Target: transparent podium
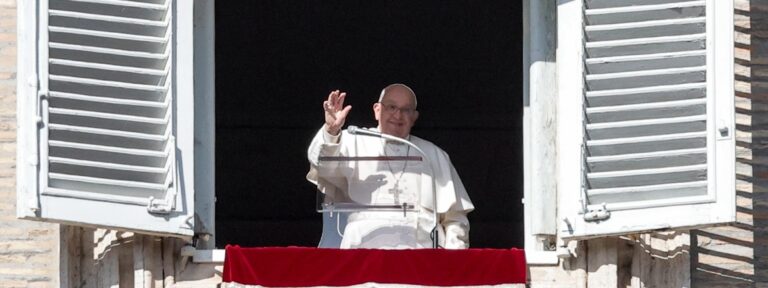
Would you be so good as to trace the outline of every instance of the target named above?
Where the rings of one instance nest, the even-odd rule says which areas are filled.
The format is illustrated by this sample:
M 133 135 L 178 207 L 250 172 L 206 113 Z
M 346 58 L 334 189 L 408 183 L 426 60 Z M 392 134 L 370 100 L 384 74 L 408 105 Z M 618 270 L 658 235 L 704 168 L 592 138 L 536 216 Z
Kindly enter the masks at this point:
M 423 178 L 424 171 L 408 171 L 409 163 L 422 163 L 417 166 L 421 170 L 428 167 L 432 171 L 430 164 L 424 165 L 427 161 L 426 156 L 417 146 L 404 139 L 351 126 L 346 130 L 353 135 L 378 137 L 408 145 L 410 149 L 417 151 L 420 155 L 390 156 L 320 156 L 318 160 L 320 166 L 343 167 L 353 167 L 367 172 L 376 171 L 391 172 L 393 179 L 397 173 L 392 172 L 392 167 L 403 167 L 399 178 L 394 181 L 394 188 L 386 189 L 385 185 L 392 186 L 388 182 L 376 177 L 368 177 L 362 180 L 352 179 L 344 179 L 350 182 L 357 182 L 348 186 L 349 190 L 362 187 L 361 191 L 349 191 L 344 195 L 336 195 L 330 196 L 318 190 L 316 201 L 316 211 L 323 214 L 323 231 L 318 248 L 339 248 L 350 216 L 358 218 L 363 215 L 375 215 L 392 220 L 397 217 L 418 219 L 420 187 L 407 193 L 397 187 L 400 182 L 420 182 Z M 438 239 L 435 224 L 430 235 L 432 239 L 432 248 L 437 248 Z M 435 200 L 434 189 L 435 185 L 432 183 L 432 199 Z M 438 219 L 435 212 L 432 219 Z M 389 167 L 388 171 L 380 167 Z M 412 180 L 416 176 L 420 180 Z M 414 228 L 414 241 L 416 237 Z M 356 170 L 354 174 L 360 174 Z M 432 181 L 434 177 L 428 177 Z M 354 193 L 358 193 L 356 198 Z

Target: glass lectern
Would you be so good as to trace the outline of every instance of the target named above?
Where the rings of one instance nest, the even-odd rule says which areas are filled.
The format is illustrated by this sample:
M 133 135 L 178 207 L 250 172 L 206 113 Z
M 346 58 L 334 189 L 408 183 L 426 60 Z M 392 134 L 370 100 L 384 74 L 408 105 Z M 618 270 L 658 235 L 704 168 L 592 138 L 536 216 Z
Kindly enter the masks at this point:
M 432 181 L 433 177 L 422 177 L 425 172 L 433 171 L 422 150 L 407 140 L 369 130 L 361 129 L 352 126 L 347 129 L 350 134 L 384 138 L 389 141 L 396 142 L 410 151 L 418 152 L 401 155 L 382 155 L 328 156 L 320 156 L 318 160 L 321 167 L 332 167 L 332 169 L 348 169 L 347 177 L 336 182 L 338 186 L 345 186 L 349 191 L 345 194 L 338 193 L 331 195 L 317 191 L 316 210 L 323 215 L 323 234 L 319 246 L 328 248 L 337 247 L 344 235 L 349 216 L 358 218 L 368 215 L 378 215 L 383 218 L 394 219 L 394 217 L 417 217 L 421 208 L 419 203 L 421 190 L 420 185 L 423 178 Z M 431 236 L 434 249 L 438 246 L 436 229 L 432 228 Z M 432 183 L 432 197 L 434 201 L 434 183 Z M 435 212 L 433 219 L 438 219 Z

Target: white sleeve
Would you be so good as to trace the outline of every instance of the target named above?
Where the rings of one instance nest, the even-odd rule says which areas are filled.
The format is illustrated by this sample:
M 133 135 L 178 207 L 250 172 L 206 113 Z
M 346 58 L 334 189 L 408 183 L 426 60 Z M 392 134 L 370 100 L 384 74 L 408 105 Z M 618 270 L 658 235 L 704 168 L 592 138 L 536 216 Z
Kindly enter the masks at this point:
M 443 226 L 445 233 L 445 237 L 444 248 L 449 249 L 464 249 L 469 248 L 469 223 L 466 211 L 460 211 L 451 210 L 441 214 L 441 225 Z
M 340 143 L 341 133 L 335 136 L 328 133 L 325 124 L 318 132 L 313 139 L 309 147 L 308 152 L 308 159 L 311 165 L 315 168 L 319 165 L 319 156 L 335 156 L 339 155 L 340 151 Z
M 339 162 L 332 161 L 320 163 L 319 156 L 339 156 L 341 153 L 341 133 L 337 136 L 330 135 L 327 131 L 324 125 L 313 139 L 308 149 L 308 158 L 310 165 L 310 169 L 306 177 L 306 179 L 317 186 L 317 190 L 325 194 L 326 201 L 334 201 L 339 197 L 343 198 L 347 187 L 347 182 L 345 177 L 339 168 Z

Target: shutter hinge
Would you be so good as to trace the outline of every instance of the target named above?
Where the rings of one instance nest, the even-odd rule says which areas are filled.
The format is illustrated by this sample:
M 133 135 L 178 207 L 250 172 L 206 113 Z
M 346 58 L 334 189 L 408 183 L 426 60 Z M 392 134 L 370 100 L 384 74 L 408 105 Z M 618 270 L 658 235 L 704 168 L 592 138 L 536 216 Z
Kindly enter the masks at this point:
M 43 121 L 42 112 L 43 114 L 41 102 L 48 97 L 48 91 L 44 91 L 42 90 L 37 93 L 36 97 L 37 97 L 36 101 L 35 110 L 35 120 L 39 128 L 43 123 Z

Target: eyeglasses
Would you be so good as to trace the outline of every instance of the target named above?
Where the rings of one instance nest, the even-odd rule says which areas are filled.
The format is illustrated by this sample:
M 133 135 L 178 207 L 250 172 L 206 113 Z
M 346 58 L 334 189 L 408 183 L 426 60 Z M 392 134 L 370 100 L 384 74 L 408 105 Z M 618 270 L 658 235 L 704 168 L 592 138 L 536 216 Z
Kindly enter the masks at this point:
M 406 115 L 411 115 L 417 110 L 414 108 L 400 108 L 393 104 L 390 104 L 380 103 L 382 106 L 384 111 L 391 114 L 394 114 L 399 111 L 400 112 Z

